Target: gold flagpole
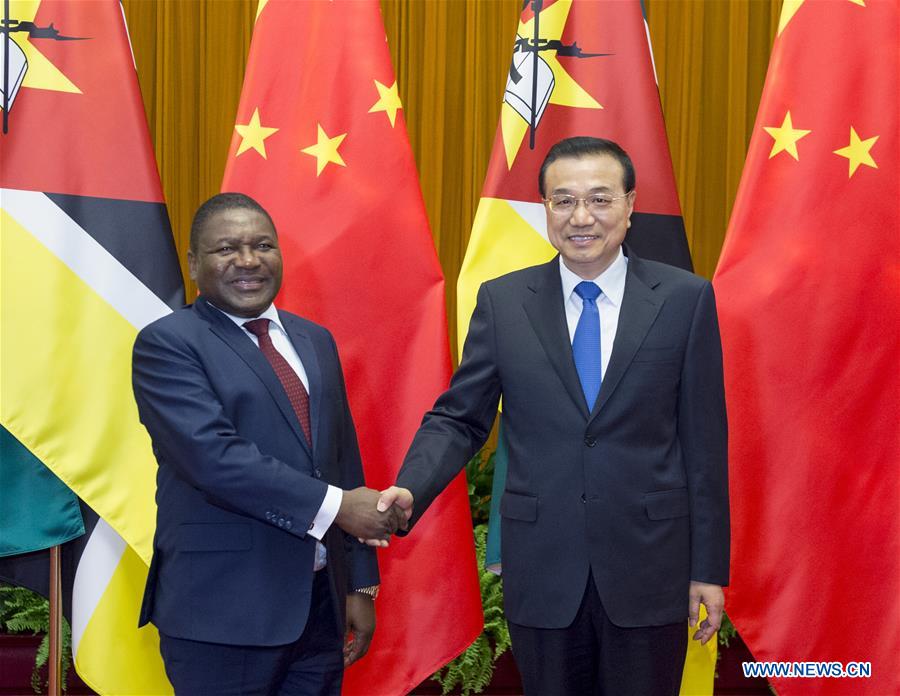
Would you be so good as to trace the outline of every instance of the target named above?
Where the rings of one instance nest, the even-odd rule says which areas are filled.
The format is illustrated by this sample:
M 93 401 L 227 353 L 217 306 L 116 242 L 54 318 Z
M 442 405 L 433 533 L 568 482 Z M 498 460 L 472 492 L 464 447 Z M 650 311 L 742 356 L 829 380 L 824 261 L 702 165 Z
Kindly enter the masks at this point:
M 48 692 L 49 696 L 60 696 L 61 692 L 61 618 L 62 614 L 61 593 L 60 546 L 56 545 L 50 548 L 49 622 L 49 655 L 48 659 L 49 673 L 49 683 Z

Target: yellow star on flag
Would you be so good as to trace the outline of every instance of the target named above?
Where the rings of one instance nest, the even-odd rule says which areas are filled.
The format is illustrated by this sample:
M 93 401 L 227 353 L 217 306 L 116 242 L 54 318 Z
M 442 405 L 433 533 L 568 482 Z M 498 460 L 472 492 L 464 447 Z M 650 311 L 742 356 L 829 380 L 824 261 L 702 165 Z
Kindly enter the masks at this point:
M 599 109 L 604 108 L 595 99 L 568 74 L 559 62 L 556 50 L 546 50 L 539 53 L 540 57 L 552 71 L 555 84 L 549 99 L 550 104 L 580 108 Z M 508 168 L 511 169 L 529 127 L 528 123 L 508 104 L 504 101 L 501 107 L 501 129 Z M 540 38 L 544 40 L 559 40 L 565 28 L 573 0 L 558 0 L 540 13 Z M 526 23 L 520 23 L 517 32 L 517 38 L 527 37 L 532 41 L 534 36 L 534 17 Z
M 379 94 L 379 99 L 370 109 L 368 113 L 380 112 L 381 111 L 386 112 L 392 127 L 395 123 L 397 111 L 403 108 L 399 96 L 396 81 L 389 87 L 374 79 L 375 85 Z
M 777 29 L 777 35 L 781 35 L 785 28 L 800 8 L 804 1 L 805 0 L 784 0 L 781 11 L 779 25 Z
M 851 125 L 850 132 L 850 143 L 845 147 L 832 152 L 837 155 L 848 158 L 849 164 L 849 173 L 848 178 L 853 176 L 858 167 L 863 164 L 873 168 L 878 168 L 876 163 L 869 152 L 880 136 L 874 136 L 862 141 L 854 129 Z
M 69 93 L 82 94 L 81 90 L 46 57 L 42 54 L 37 46 L 41 42 L 31 43 L 29 35 L 25 32 L 17 32 L 7 35 L 22 49 L 28 62 L 28 68 L 22 84 L 22 88 L 32 88 Z M 10 17 L 21 22 L 33 22 L 42 0 L 14 0 L 10 6 Z M 66 34 L 65 27 L 60 27 L 60 34 Z
M 329 162 L 342 166 L 347 166 L 338 151 L 338 149 L 347 134 L 346 133 L 338 135 L 332 138 L 328 136 L 320 124 L 317 124 L 318 131 L 316 144 L 303 149 L 302 152 L 316 158 L 317 162 L 317 178 Z
M 779 37 L 785 28 L 806 0 L 784 0 L 780 17 L 779 25 L 776 32 Z M 852 3 L 866 8 L 865 0 L 849 0 Z
M 794 159 L 799 161 L 799 157 L 797 147 L 797 141 L 809 134 L 812 130 L 794 129 L 790 112 L 788 110 L 781 127 L 764 127 L 764 129 L 769 135 L 773 137 L 774 141 L 769 157 L 770 159 L 782 151 L 788 152 Z
M 243 153 L 251 148 L 255 150 L 266 160 L 267 156 L 264 140 L 269 137 L 279 130 L 278 128 L 265 127 L 261 125 L 259 113 L 259 109 L 256 108 L 248 124 L 243 125 L 239 124 L 235 125 L 235 129 L 242 139 L 237 151 L 235 157 L 239 156 Z

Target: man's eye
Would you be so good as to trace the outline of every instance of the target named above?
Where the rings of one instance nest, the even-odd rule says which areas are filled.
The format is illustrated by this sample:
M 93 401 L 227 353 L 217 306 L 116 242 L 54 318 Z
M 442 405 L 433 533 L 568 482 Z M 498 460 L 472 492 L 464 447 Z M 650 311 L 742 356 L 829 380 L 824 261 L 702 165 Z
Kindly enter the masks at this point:
M 588 204 L 592 206 L 599 207 L 606 207 L 610 205 L 612 201 L 610 197 L 598 195 L 588 197 Z
M 221 246 L 223 247 L 219 247 L 217 251 L 220 253 L 227 253 L 232 252 L 233 248 L 229 246 Z
M 269 250 L 273 248 L 272 244 L 266 243 L 261 243 L 257 245 L 257 248 L 264 250 Z
M 554 199 L 554 207 L 566 209 L 575 205 L 575 199 L 570 197 L 563 197 Z

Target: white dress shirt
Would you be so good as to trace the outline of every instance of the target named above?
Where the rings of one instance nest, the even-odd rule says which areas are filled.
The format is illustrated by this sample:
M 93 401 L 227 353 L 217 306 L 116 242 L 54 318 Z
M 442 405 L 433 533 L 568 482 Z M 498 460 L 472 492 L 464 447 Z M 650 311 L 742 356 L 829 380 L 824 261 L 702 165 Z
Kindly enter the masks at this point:
M 269 334 L 274 347 L 285 359 L 300 379 L 309 394 L 309 379 L 301 360 L 282 325 L 274 303 L 257 317 L 249 318 L 235 316 L 221 310 L 223 314 L 233 321 L 259 347 L 259 339 L 242 325 L 256 318 L 270 319 Z M 329 484 L 325 497 L 307 533 L 318 540 L 322 539 L 337 515 L 342 499 L 342 489 Z M 315 569 L 318 570 L 324 567 L 326 557 L 324 545 L 317 542 Z
M 599 311 L 601 334 L 601 380 L 605 375 L 614 344 L 625 285 L 627 266 L 627 259 L 620 248 L 616 258 L 605 271 L 591 281 L 600 287 L 601 293 L 596 302 Z M 560 255 L 559 261 L 563 295 L 570 342 L 574 340 L 575 331 L 583 309 L 583 300 L 575 291 L 575 287 L 584 280 L 568 268 Z

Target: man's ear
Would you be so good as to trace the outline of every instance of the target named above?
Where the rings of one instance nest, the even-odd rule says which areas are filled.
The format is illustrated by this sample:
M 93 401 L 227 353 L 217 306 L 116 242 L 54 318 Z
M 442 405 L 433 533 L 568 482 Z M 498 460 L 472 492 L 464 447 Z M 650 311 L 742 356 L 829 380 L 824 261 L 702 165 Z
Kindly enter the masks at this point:
M 189 249 L 186 256 L 187 257 L 189 273 L 191 279 L 196 281 L 197 277 L 197 260 L 195 255 L 193 251 Z

